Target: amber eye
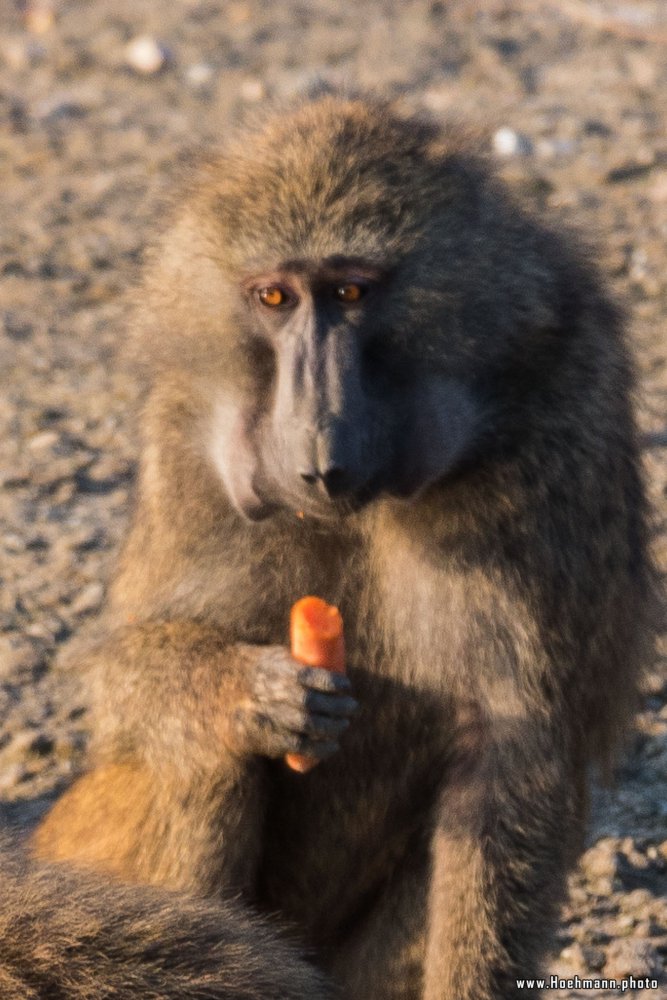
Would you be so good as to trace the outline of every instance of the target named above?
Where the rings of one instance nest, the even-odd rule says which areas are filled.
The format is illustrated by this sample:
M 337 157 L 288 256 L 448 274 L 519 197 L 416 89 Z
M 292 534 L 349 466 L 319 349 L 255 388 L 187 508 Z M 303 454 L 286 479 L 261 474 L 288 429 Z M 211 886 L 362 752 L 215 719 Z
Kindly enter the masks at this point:
M 346 304 L 350 304 L 355 303 L 363 297 L 366 291 L 366 286 L 356 283 L 346 283 L 337 287 L 335 291 L 335 295 L 338 300 Z
M 268 307 L 274 308 L 284 305 L 289 301 L 287 293 L 280 286 L 268 286 L 258 290 L 258 297 L 262 304 Z

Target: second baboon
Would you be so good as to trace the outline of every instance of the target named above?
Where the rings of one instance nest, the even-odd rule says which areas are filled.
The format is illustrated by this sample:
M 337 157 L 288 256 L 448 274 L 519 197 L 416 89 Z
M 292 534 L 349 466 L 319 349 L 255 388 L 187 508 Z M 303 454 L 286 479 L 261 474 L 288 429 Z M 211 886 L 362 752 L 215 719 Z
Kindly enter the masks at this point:
M 592 267 L 568 240 L 520 208 L 493 175 L 474 140 L 371 101 L 326 96 L 270 118 L 205 165 L 175 206 L 171 223 L 148 264 L 137 322 L 137 343 L 150 372 L 137 507 L 99 636 L 80 652 L 96 703 L 96 765 L 54 808 L 33 842 L 38 853 L 116 872 L 124 877 L 216 894 L 230 889 L 294 927 L 349 1000 L 495 1000 L 536 995 L 515 982 L 539 973 L 580 837 L 588 763 L 608 760 L 633 703 L 637 675 L 649 638 L 651 578 L 631 395 L 633 381 L 620 319 Z M 318 594 L 342 609 L 349 654 L 348 679 L 299 666 L 284 647 L 289 607 L 306 593 Z M 291 772 L 282 759 L 290 750 L 322 760 L 307 776 Z

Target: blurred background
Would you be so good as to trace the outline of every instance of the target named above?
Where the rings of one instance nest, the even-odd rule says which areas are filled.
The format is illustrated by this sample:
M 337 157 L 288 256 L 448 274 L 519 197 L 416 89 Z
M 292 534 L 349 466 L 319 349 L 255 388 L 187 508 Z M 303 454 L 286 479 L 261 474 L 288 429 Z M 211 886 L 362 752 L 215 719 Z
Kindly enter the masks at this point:
M 194 150 L 223 141 L 229 127 L 271 98 L 297 94 L 319 80 L 373 89 L 438 117 L 472 121 L 482 128 L 501 172 L 533 207 L 559 215 L 593 241 L 616 294 L 629 307 L 641 381 L 639 411 L 649 487 L 655 507 L 655 551 L 663 575 L 667 567 L 667 2 L 568 0 L 457 0 L 229 0 L 24 0 L 0 0 L 0 714 L 0 821 L 27 827 L 78 767 L 86 740 L 85 698 L 52 670 L 53 651 L 96 613 L 103 600 L 108 568 L 127 521 L 137 448 L 132 410 L 138 387 L 122 361 L 126 291 L 133 283 L 163 196 Z M 667 648 L 664 644 L 647 679 L 643 707 L 614 791 L 594 788 L 589 846 L 572 884 L 552 967 L 564 976 L 657 976 L 667 961 Z M 562 991 L 559 997 L 619 996 L 620 991 Z M 667 996 L 660 988 L 636 996 Z

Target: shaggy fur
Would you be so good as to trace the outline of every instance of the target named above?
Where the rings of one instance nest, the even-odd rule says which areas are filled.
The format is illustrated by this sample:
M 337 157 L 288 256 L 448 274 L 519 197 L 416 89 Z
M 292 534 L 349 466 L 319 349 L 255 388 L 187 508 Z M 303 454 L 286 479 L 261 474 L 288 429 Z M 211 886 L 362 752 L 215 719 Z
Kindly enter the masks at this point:
M 331 996 L 321 977 L 263 922 L 246 914 L 238 904 L 216 905 L 155 889 L 123 886 L 98 877 L 84 876 L 63 866 L 30 864 L 4 838 L 0 844 L 0 996 L 9 1000 L 261 1000 L 309 1000 Z

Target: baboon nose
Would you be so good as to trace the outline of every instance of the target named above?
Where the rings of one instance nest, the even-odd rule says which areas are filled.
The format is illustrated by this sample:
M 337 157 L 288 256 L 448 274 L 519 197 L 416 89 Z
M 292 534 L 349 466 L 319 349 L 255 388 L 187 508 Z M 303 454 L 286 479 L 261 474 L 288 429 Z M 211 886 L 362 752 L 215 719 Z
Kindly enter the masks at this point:
M 338 466 L 331 466 L 322 472 L 306 469 L 301 470 L 299 474 L 303 482 L 309 486 L 318 486 L 331 498 L 338 497 L 351 489 L 352 485 L 350 476 L 347 470 Z
M 338 466 L 332 466 L 321 474 L 321 479 L 325 490 L 329 497 L 334 498 L 348 492 L 351 487 L 351 481 L 349 473 L 345 469 Z

